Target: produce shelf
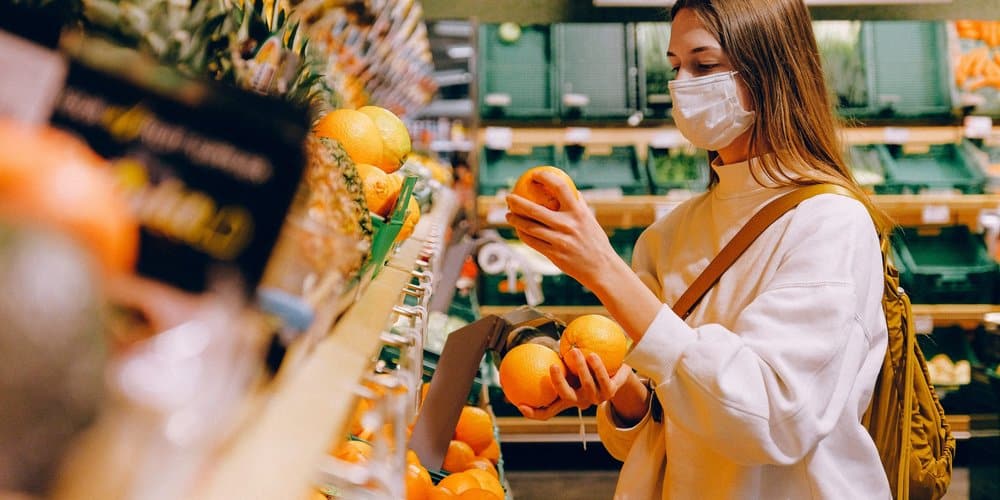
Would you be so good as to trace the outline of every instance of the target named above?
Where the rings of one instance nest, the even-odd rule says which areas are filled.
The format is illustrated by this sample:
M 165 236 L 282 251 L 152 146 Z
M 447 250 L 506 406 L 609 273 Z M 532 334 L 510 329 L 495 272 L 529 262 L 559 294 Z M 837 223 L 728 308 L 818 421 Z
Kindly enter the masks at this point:
M 914 317 L 919 322 L 926 318 L 930 318 L 933 322 L 933 326 L 961 326 L 965 328 L 974 328 L 982 324 L 984 315 L 995 312 L 1000 312 L 1000 305 L 980 304 L 916 304 L 912 305 Z M 602 306 L 538 306 L 538 310 L 550 314 L 563 321 L 570 321 L 579 316 L 589 314 L 597 314 L 608 315 L 607 310 Z M 480 307 L 482 316 L 493 314 L 503 314 L 510 311 L 519 306 L 484 306 Z M 917 327 L 919 331 L 921 327 L 919 323 Z
M 981 211 L 1000 209 L 1000 194 L 969 195 L 926 194 L 911 195 L 874 195 L 872 199 L 900 225 L 909 226 L 927 224 L 956 224 L 976 226 Z M 686 200 L 691 195 L 672 195 L 660 196 L 639 195 L 616 198 L 590 198 L 588 202 L 602 226 L 610 228 L 647 226 L 678 204 Z M 477 201 L 480 226 L 507 226 L 503 216 L 506 210 L 506 203 L 503 198 L 492 196 L 480 196 Z

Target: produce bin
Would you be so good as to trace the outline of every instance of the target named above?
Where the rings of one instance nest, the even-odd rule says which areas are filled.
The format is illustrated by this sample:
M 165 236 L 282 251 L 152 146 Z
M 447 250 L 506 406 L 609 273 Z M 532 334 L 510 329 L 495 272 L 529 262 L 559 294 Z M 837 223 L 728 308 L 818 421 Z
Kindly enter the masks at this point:
M 885 184 L 876 187 L 876 192 L 882 194 L 919 193 L 927 191 L 955 191 L 966 194 L 978 194 L 984 192 L 986 181 L 984 173 L 970 150 L 971 145 L 967 142 L 959 144 L 948 144 L 932 145 L 926 152 L 908 153 L 899 145 L 879 146 L 879 151 L 885 171 Z
M 989 255 L 981 236 L 971 233 L 967 226 L 948 226 L 946 227 L 904 228 L 898 229 L 893 240 L 893 257 L 900 271 L 901 286 L 905 289 L 914 303 L 947 304 L 970 303 L 991 303 L 994 299 L 997 274 L 997 264 Z
M 869 192 L 877 190 L 884 190 L 884 185 L 886 180 L 884 162 L 891 161 L 885 148 L 880 145 L 858 145 L 850 147 L 849 156 L 850 167 L 855 178 L 860 185 Z
M 535 166 L 546 165 L 559 166 L 559 157 L 556 152 L 556 146 L 536 146 L 526 150 L 499 150 L 487 148 L 483 148 L 479 161 L 479 193 L 485 195 L 495 195 L 497 191 L 510 189 L 523 172 Z
M 946 26 L 943 21 L 868 21 L 863 23 L 861 34 L 869 80 L 869 108 L 861 114 L 868 115 L 910 117 L 949 116 L 952 111 L 952 97 L 948 64 Z
M 689 152 L 681 148 L 661 148 L 650 146 L 647 150 L 646 167 L 651 183 L 652 194 L 663 195 L 675 190 L 683 190 L 697 192 L 706 191 L 710 176 L 710 168 L 706 151 Z
M 640 168 L 635 147 L 631 145 L 613 146 L 609 147 L 591 144 L 586 146 L 576 145 L 567 145 L 564 149 L 564 161 L 565 169 L 580 189 L 611 189 L 620 188 L 624 195 L 636 195 L 649 194 L 650 188 L 647 174 L 644 168 Z
M 558 108 L 555 97 L 555 70 L 551 60 L 551 30 L 549 26 L 537 25 L 521 26 L 514 32 L 508 29 L 515 25 L 509 25 L 502 30 L 499 24 L 482 25 L 479 34 L 479 103 L 483 118 L 552 118 L 558 113 Z
M 567 23 L 554 25 L 555 48 L 559 86 L 556 93 L 562 116 L 569 118 L 604 118 L 627 117 L 636 110 L 636 92 L 634 50 L 634 28 L 632 24 L 612 23 Z

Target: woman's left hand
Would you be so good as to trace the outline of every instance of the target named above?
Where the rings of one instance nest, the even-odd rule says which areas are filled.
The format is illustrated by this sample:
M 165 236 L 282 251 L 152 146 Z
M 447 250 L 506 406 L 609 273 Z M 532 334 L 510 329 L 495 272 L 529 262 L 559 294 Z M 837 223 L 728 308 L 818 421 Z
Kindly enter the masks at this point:
M 509 209 L 507 220 L 515 229 L 520 240 L 547 257 L 566 274 L 574 278 L 588 288 L 594 289 L 595 284 L 608 275 L 607 271 L 615 261 L 621 259 L 612 247 L 606 234 L 589 208 L 573 189 L 562 181 L 559 176 L 547 172 L 537 174 L 536 178 L 560 202 L 560 211 L 554 211 L 513 193 L 506 198 Z

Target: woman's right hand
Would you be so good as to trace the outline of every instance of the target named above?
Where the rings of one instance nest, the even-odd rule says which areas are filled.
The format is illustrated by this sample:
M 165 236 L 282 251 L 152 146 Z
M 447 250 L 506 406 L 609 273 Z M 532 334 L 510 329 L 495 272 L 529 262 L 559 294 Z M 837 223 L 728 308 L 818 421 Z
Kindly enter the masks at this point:
M 579 375 L 567 374 L 562 364 L 555 364 L 550 367 L 550 376 L 558 395 L 556 401 L 542 409 L 523 405 L 517 407 L 526 418 L 538 420 L 547 420 L 567 409 L 575 407 L 582 409 L 607 401 L 615 397 L 619 390 L 633 378 L 638 381 L 637 377 L 628 365 L 623 364 L 614 375 L 610 375 L 600 357 L 592 353 L 587 357 L 578 349 L 574 348 L 567 353 L 564 360 L 570 371 Z

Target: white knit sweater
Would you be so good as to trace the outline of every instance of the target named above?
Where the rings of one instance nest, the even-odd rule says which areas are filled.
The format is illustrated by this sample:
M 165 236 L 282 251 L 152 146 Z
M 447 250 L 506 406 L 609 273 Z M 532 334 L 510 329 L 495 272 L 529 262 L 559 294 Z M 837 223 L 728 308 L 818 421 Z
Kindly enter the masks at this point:
M 881 304 L 883 285 L 880 250 L 873 224 L 862 204 L 842 195 L 822 195 L 809 199 L 774 223 L 721 278 L 685 323 L 665 305 L 625 361 L 651 380 L 664 412 L 660 423 L 648 415 L 633 428 L 619 428 L 607 402 L 598 411 L 599 434 L 610 453 L 623 462 L 616 499 L 888 499 L 890 494 L 877 451 L 860 420 L 869 403 L 888 339 Z M 642 233 L 634 251 L 633 269 L 664 304 L 673 304 L 720 250 L 757 210 L 789 188 L 762 188 L 752 177 L 746 162 L 714 167 L 722 181 L 709 192 L 686 202 Z

